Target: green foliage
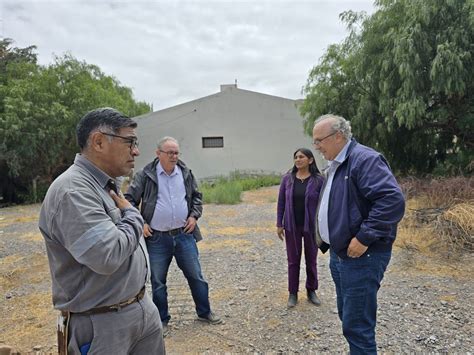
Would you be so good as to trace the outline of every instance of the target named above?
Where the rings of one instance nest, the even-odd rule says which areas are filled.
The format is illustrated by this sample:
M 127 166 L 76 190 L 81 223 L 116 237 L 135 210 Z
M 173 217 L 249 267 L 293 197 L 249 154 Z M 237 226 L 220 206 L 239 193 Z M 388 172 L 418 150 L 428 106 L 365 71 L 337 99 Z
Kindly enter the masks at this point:
M 305 89 L 306 99 L 301 110 L 306 119 L 306 127 L 309 133 L 315 119 L 321 115 L 329 112 L 341 115 L 351 120 L 354 134 L 359 141 L 382 151 L 396 170 L 402 173 L 471 173 L 474 157 L 474 115 L 472 93 L 474 78 L 473 54 L 474 50 L 474 3 L 469 0 L 380 0 L 375 2 L 377 11 L 370 17 L 349 11 L 342 14 L 341 18 L 347 25 L 350 34 L 342 43 L 330 46 L 317 66 L 311 70 Z
M 281 176 L 277 175 L 250 175 L 237 171 L 230 173 L 229 180 L 231 181 L 235 181 L 239 183 L 242 187 L 242 191 L 255 190 L 262 187 L 278 185 L 280 184 Z
M 204 203 L 229 204 L 236 204 L 241 202 L 241 192 L 249 190 L 254 190 L 262 187 L 278 185 L 282 177 L 275 175 L 249 176 L 238 172 L 234 172 L 227 178 L 223 176 L 212 182 L 204 182 L 200 184 L 200 189 L 203 195 L 203 199 Z
M 12 40 L 0 40 L 0 158 L 2 190 L 2 197 L 9 202 L 21 202 L 29 199 L 24 196 L 31 196 L 32 180 L 48 185 L 54 177 L 72 163 L 77 149 L 75 135 L 75 128 L 78 121 L 86 112 L 99 107 L 113 107 L 132 117 L 151 111 L 150 106 L 143 102 L 136 102 L 130 89 L 122 86 L 115 78 L 105 75 L 97 66 L 78 61 L 69 54 L 55 58 L 54 62 L 46 67 L 36 64 L 36 55 L 33 51 L 35 47 L 20 49 L 11 47 Z
M 214 185 L 206 184 L 201 184 L 200 188 L 203 195 L 203 203 L 229 204 L 238 204 L 241 200 L 242 187 L 239 182 L 235 181 L 230 181 L 223 178 L 216 181 Z

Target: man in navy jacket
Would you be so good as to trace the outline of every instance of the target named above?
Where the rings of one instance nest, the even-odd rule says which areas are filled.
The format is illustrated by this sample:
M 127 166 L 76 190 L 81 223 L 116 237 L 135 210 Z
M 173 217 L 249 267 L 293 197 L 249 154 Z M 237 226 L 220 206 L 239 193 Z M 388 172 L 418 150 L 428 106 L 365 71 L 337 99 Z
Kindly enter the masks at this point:
M 326 177 L 317 212 L 316 235 L 318 245 L 330 244 L 330 270 L 336 289 L 338 313 L 342 323 L 343 333 L 349 344 L 351 354 L 376 354 L 377 350 L 375 338 L 377 303 L 377 293 L 391 257 L 392 246 L 396 236 L 397 225 L 403 216 L 405 207 L 404 196 L 386 160 L 381 154 L 370 148 L 357 143 L 352 137 L 350 123 L 342 117 L 328 114 L 320 117 L 315 121 L 313 132 L 313 145 L 329 162 Z

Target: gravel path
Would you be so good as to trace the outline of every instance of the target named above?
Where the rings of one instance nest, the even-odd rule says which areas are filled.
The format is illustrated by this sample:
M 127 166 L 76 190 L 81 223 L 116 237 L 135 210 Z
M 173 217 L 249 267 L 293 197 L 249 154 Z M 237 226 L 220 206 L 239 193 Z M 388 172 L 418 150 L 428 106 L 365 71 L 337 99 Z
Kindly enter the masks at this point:
M 169 275 L 170 334 L 166 339 L 167 353 L 239 353 L 243 352 L 262 353 L 302 353 L 315 352 L 322 353 L 347 352 L 348 348 L 342 335 L 335 304 L 335 291 L 329 274 L 327 254 L 317 256 L 320 288 L 318 293 L 323 303 L 322 307 L 316 307 L 306 301 L 305 295 L 302 291 L 298 305 L 289 311 L 286 307 L 287 293 L 286 255 L 283 243 L 275 236 L 275 218 L 277 187 L 272 187 L 245 194 L 243 203 L 232 206 L 206 205 L 200 225 L 205 238 L 199 245 L 203 271 L 209 282 L 212 308 L 225 320 L 224 324 L 212 326 L 195 321 L 194 306 L 184 278 L 174 262 Z M 377 338 L 380 352 L 395 353 L 474 353 L 472 316 L 474 287 L 472 281 L 473 257 L 465 256 L 462 261 L 437 262 L 425 260 L 402 249 L 396 249 L 379 294 Z M 25 352 L 34 349 L 47 352 L 55 351 L 54 319 L 56 314 L 51 308 L 49 271 L 41 237 L 36 227 L 39 204 L 20 208 L 0 209 L 0 317 L 6 321 L 0 322 L 0 344 L 8 343 Z M 304 263 L 299 290 L 304 291 Z

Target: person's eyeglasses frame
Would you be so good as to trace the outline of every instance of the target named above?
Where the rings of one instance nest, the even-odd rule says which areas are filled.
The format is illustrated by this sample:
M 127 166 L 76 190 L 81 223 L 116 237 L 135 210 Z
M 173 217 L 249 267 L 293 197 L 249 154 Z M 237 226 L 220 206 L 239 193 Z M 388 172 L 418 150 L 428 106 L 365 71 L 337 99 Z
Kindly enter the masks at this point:
M 167 154 L 168 157 L 171 158 L 174 156 L 175 156 L 179 157 L 181 154 L 181 152 L 171 151 L 166 151 L 159 149 L 160 152 Z
M 336 131 L 320 139 L 317 139 L 313 140 L 312 144 L 315 146 L 319 146 L 324 140 L 338 133 L 340 131 Z
M 138 138 L 134 137 L 127 137 L 109 133 L 98 131 L 104 135 L 117 138 L 120 138 L 124 140 L 131 145 L 129 147 L 132 151 L 134 148 L 138 148 L 139 145 Z

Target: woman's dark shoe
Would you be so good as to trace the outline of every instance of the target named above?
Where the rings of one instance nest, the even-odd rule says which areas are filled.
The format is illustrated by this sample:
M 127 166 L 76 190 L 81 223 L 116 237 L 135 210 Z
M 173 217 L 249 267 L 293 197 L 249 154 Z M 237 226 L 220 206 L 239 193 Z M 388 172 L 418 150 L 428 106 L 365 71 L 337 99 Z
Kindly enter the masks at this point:
M 288 308 L 292 308 L 296 306 L 297 302 L 297 294 L 291 294 L 290 292 L 288 300 L 288 305 L 287 303 Z
M 309 291 L 308 289 L 307 294 L 308 301 L 317 306 L 320 306 L 321 304 L 321 302 L 316 294 L 316 292 L 314 291 Z

